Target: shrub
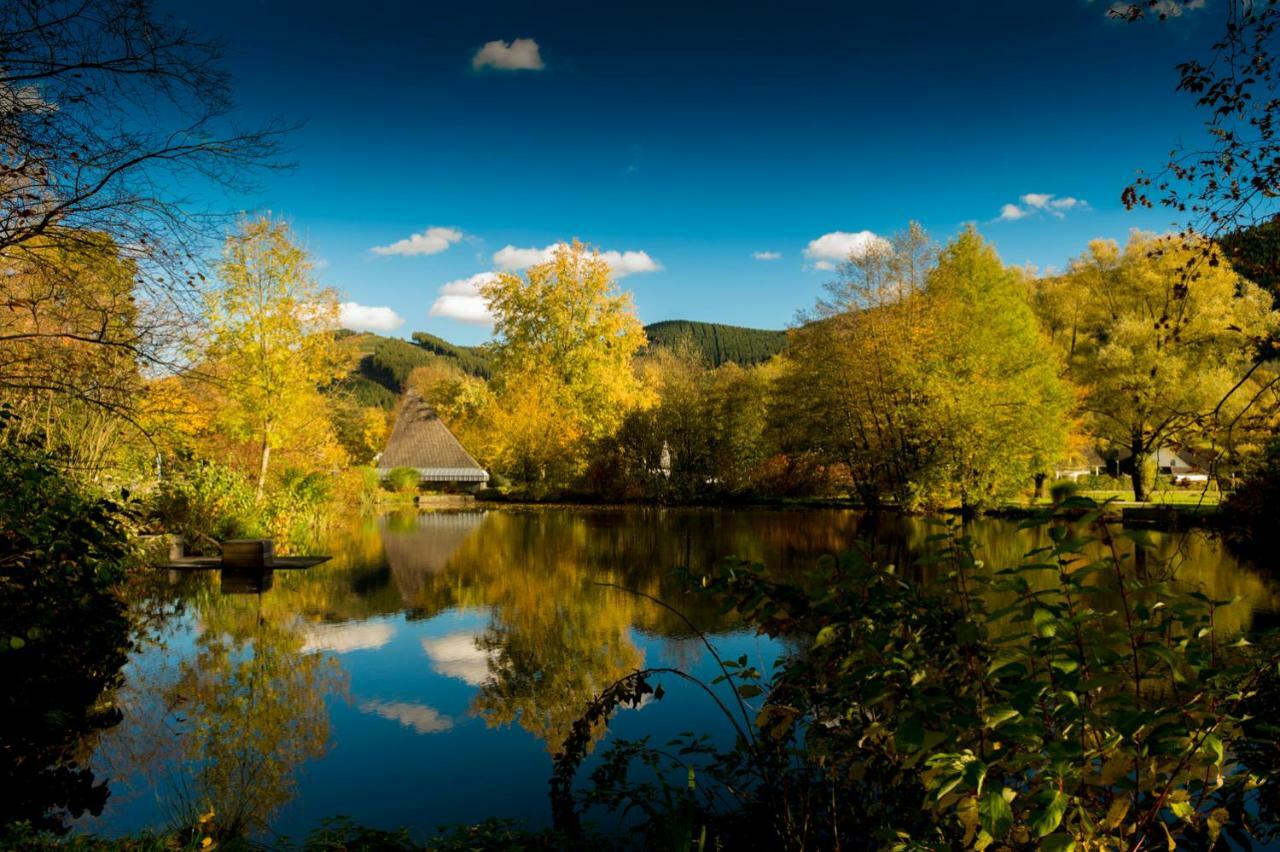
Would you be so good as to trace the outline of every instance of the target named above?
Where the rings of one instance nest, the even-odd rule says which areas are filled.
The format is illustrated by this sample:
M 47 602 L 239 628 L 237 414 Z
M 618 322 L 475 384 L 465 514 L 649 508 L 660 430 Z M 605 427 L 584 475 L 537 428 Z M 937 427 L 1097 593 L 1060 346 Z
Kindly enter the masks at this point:
M 387 483 L 396 491 L 403 494 L 415 492 L 418 488 L 420 480 L 420 474 L 416 469 L 409 467 L 398 467 L 391 470 L 387 475 Z
M 205 460 L 195 460 L 176 468 L 160 485 L 150 500 L 150 512 L 153 522 L 163 530 L 182 535 L 191 551 L 216 552 L 216 543 L 227 539 L 263 535 L 266 530 L 255 504 L 254 490 L 242 474 L 228 466 Z
M 1275 538 L 1276 530 L 1277 507 L 1280 507 L 1280 438 L 1269 444 L 1263 456 L 1246 470 L 1242 482 L 1225 500 L 1222 507 L 1224 515 L 1231 525 L 1229 536 L 1237 542 L 1253 547 Z
M 1076 496 L 1080 490 L 1079 484 L 1071 480 L 1061 480 L 1051 485 L 1050 490 L 1050 496 L 1052 501 L 1055 505 L 1059 505 Z
M 287 550 L 316 543 L 325 524 L 332 488 L 331 478 L 325 474 L 289 469 L 284 472 L 278 484 L 269 491 L 261 508 L 262 527 Z
M 874 560 L 869 547 L 822 561 L 801 576 L 775 577 L 760 566 L 733 560 L 688 580 L 727 610 L 737 611 L 790 650 L 770 683 L 746 659 L 717 661 L 726 688 L 719 708 L 737 732 L 734 748 L 722 749 L 691 733 L 662 748 L 640 741 L 612 741 L 586 789 L 575 793 L 574 772 L 586 755 L 594 727 L 620 706 L 663 696 L 657 677 L 690 675 L 671 669 L 640 670 L 606 689 L 588 708 L 557 757 L 552 787 L 557 826 L 573 831 L 585 806 L 643 813 L 650 843 L 713 848 L 1086 848 L 1209 848 L 1225 835 L 1236 849 L 1276 839 L 1275 789 L 1280 780 L 1272 721 L 1280 649 L 1272 638 L 1233 642 L 1214 621 L 1222 602 L 1180 584 L 1139 533 L 1093 539 L 1080 532 L 1101 515 L 1092 501 L 1076 499 L 1063 508 L 1090 510 L 1080 527 L 1068 527 L 1061 515 L 1046 529 L 1048 543 L 1019 564 L 988 570 L 957 523 L 933 539 L 943 549 L 926 560 L 933 582 L 913 582 Z
M 114 703 L 100 697 L 121 683 L 120 669 L 126 660 L 130 627 L 123 603 L 115 591 L 135 557 L 130 541 L 135 517 L 129 503 L 103 495 L 63 473 L 55 459 L 34 442 L 0 443 L 0 568 L 0 683 L 0 790 L 0 827 L 27 821 L 34 830 L 63 830 L 63 816 L 100 812 L 108 791 L 80 761 L 86 739 L 118 723 L 122 715 Z M 0 408 L 0 439 L 12 417 Z

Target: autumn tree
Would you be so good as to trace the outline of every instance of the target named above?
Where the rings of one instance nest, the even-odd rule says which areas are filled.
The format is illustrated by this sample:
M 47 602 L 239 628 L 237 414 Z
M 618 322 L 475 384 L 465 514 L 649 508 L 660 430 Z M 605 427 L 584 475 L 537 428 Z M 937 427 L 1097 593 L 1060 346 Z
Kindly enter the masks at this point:
M 39 252 L 39 262 L 23 262 L 4 267 L 0 279 L 0 399 L 22 415 L 23 431 L 42 431 L 44 443 L 72 468 L 90 475 L 98 475 L 107 467 L 123 463 L 117 450 L 123 435 L 139 425 L 136 404 L 143 381 L 137 352 L 149 332 L 133 291 L 137 264 L 123 255 L 106 235 L 81 234 L 82 245 L 51 245 Z
M 1025 490 L 1038 472 L 1062 454 L 1070 395 L 1060 379 L 1057 357 L 1040 328 L 1028 300 L 1028 285 L 1020 271 L 1006 267 L 991 246 L 970 226 L 941 252 L 937 265 L 928 274 L 925 294 L 926 308 L 937 328 L 924 363 L 924 392 L 927 398 L 926 436 L 938 449 L 925 481 L 932 492 L 949 495 L 963 507 L 981 507 Z
M 307 253 L 295 243 L 286 223 L 264 217 L 243 222 L 238 231 L 227 239 L 219 272 L 222 285 L 206 297 L 207 346 L 201 356 L 225 396 L 216 423 L 233 439 L 252 443 L 257 449 L 257 492 L 260 498 L 265 487 L 273 451 L 285 446 L 300 450 L 303 441 L 332 445 L 331 430 L 319 389 L 340 377 L 344 364 L 331 332 L 337 323 L 338 305 L 335 293 L 320 287 L 313 278 Z
M 1203 246 L 1177 238 L 1135 235 L 1123 251 L 1113 241 L 1095 240 L 1056 286 L 1078 293 L 1084 303 L 1074 319 L 1073 345 L 1065 350 L 1071 378 L 1083 389 L 1081 406 L 1089 432 L 1107 444 L 1130 453 L 1135 500 L 1145 500 L 1151 483 L 1153 459 L 1158 450 L 1174 443 L 1207 443 L 1248 398 L 1235 392 L 1242 390 L 1254 362 L 1251 340 L 1271 334 L 1278 325 L 1269 295 L 1240 277 L 1225 263 L 1204 267 L 1194 285 L 1188 286 L 1183 273 L 1189 260 L 1199 257 Z
M 203 251 L 220 226 L 214 207 L 194 208 L 186 202 L 187 187 L 193 178 L 227 189 L 243 188 L 255 170 L 274 161 L 278 127 L 247 129 L 234 125 L 229 77 L 220 67 L 219 46 L 157 14 L 149 0 L 10 0 L 0 5 L 0 259 L 3 273 L 37 277 L 66 294 L 74 294 L 82 284 L 79 273 L 84 264 L 110 265 L 127 252 L 134 296 L 148 305 L 146 334 L 124 333 L 111 324 L 70 329 L 43 321 L 44 341 L 59 337 L 80 350 L 96 350 L 108 359 L 127 349 L 136 360 L 168 362 L 184 324 L 197 311 Z M 114 406 L 123 401 L 96 396 L 94 379 L 76 370 L 65 378 L 76 383 L 84 404 Z M 59 310 L 55 301 L 38 302 L 39 313 Z M 0 370 L 0 386 L 13 377 Z
M 531 483 L 562 482 L 584 469 L 590 444 L 616 431 L 627 409 L 637 401 L 641 392 L 631 361 L 645 342 L 643 330 L 635 315 L 630 295 L 617 289 L 605 260 L 577 241 L 561 247 L 551 261 L 529 268 L 523 276 L 513 272 L 499 273 L 481 289 L 494 319 L 494 332 L 491 435 L 494 461 Z
M 872 244 L 845 263 L 827 296 L 791 335 L 787 374 L 782 378 L 773 415 L 792 450 L 809 449 L 848 466 L 856 493 L 870 506 L 887 497 L 906 507 L 953 505 L 975 508 L 1009 497 L 1031 483 L 1035 471 L 1061 445 L 1065 399 L 1048 345 L 1037 324 L 1021 274 L 1004 266 L 992 248 L 971 228 L 939 253 L 920 227 L 913 225 L 892 240 Z
M 873 243 L 838 267 L 838 277 L 827 285 L 827 293 L 790 333 L 789 352 L 773 415 L 785 444 L 792 452 L 813 451 L 826 461 L 847 464 L 856 491 L 865 504 L 874 506 L 887 496 L 906 506 L 915 501 L 912 484 L 927 464 L 931 450 L 923 438 L 923 389 L 922 354 L 931 348 L 934 331 L 922 297 L 928 272 L 938 251 L 923 229 L 914 223 L 891 240 Z

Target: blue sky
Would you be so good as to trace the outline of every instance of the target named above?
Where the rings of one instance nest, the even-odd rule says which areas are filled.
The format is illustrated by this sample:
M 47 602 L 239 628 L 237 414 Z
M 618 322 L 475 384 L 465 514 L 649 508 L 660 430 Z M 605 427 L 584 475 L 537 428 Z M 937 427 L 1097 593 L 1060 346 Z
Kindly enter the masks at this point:
M 1176 62 L 1201 53 L 1222 23 L 1221 0 L 1211 0 L 1174 20 L 1128 25 L 1106 19 L 1107 0 L 987 0 L 983 2 L 476 4 L 230 0 L 205 4 L 164 0 L 161 8 L 203 33 L 223 38 L 243 120 L 303 121 L 288 142 L 296 169 L 264 178 L 256 195 L 235 200 L 245 210 L 269 210 L 289 219 L 322 266 L 318 276 L 359 307 L 351 315 L 394 335 L 423 329 L 465 344 L 488 339 L 466 282 L 478 274 L 536 259 L 537 250 L 576 237 L 611 253 L 643 321 L 684 318 L 781 329 L 819 295 L 831 258 L 863 231 L 887 235 L 916 218 L 941 240 L 974 221 L 1010 263 L 1060 268 L 1095 236 L 1122 238 L 1134 227 L 1164 229 L 1172 220 L 1166 211 L 1125 213 L 1118 196 L 1138 168 L 1157 168 L 1178 139 L 1195 139 L 1200 123 L 1187 97 L 1174 92 Z M 379 253 L 417 235 L 417 243 Z

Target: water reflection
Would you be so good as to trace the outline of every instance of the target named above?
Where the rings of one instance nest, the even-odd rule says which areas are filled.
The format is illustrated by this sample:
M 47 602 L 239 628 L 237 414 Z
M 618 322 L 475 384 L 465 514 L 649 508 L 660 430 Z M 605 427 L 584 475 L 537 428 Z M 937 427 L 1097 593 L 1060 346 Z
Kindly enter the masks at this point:
M 383 826 L 410 825 L 427 832 L 444 823 L 498 816 L 544 821 L 550 757 L 589 698 L 617 678 L 644 665 L 676 665 L 709 675 L 709 664 L 686 621 L 626 588 L 669 602 L 731 654 L 766 662 L 780 651 L 698 596 L 686 596 L 673 572 L 677 566 L 701 567 L 735 555 L 787 573 L 869 536 L 880 559 L 903 567 L 914 564 L 938 529 L 919 519 L 828 511 L 708 511 L 647 509 L 401 513 L 354 518 L 325 548 L 335 559 L 305 572 L 277 572 L 271 585 L 227 595 L 241 584 L 215 575 L 185 579 L 169 590 L 178 608 L 157 641 L 133 657 L 121 699 L 125 721 L 103 738 L 93 758 L 98 776 L 112 776 L 111 798 L 101 819 L 83 826 L 111 832 L 161 825 L 213 809 L 220 829 L 259 831 L 268 825 L 296 837 L 337 812 Z M 1223 629 L 1246 630 L 1280 608 L 1276 585 L 1267 575 L 1237 561 L 1210 536 L 1153 534 L 1150 559 L 1177 567 L 1178 576 L 1214 598 L 1242 598 L 1224 613 Z M 617 719 L 619 735 L 669 737 L 680 730 L 714 728 L 717 719 L 704 698 L 673 684 L 670 698 Z M 986 520 L 965 527 L 988 565 L 1015 564 L 1026 551 L 1050 543 L 1045 530 L 1019 530 L 1013 522 Z

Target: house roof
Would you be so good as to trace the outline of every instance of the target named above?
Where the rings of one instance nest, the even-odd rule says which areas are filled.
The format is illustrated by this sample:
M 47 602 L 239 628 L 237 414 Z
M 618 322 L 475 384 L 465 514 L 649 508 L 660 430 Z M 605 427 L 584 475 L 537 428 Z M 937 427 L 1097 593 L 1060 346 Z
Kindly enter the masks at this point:
M 416 468 L 424 479 L 460 481 L 486 481 L 488 475 L 438 417 L 432 407 L 417 394 L 410 392 L 404 399 L 385 449 L 378 461 L 378 470 L 388 470 L 400 467 Z

